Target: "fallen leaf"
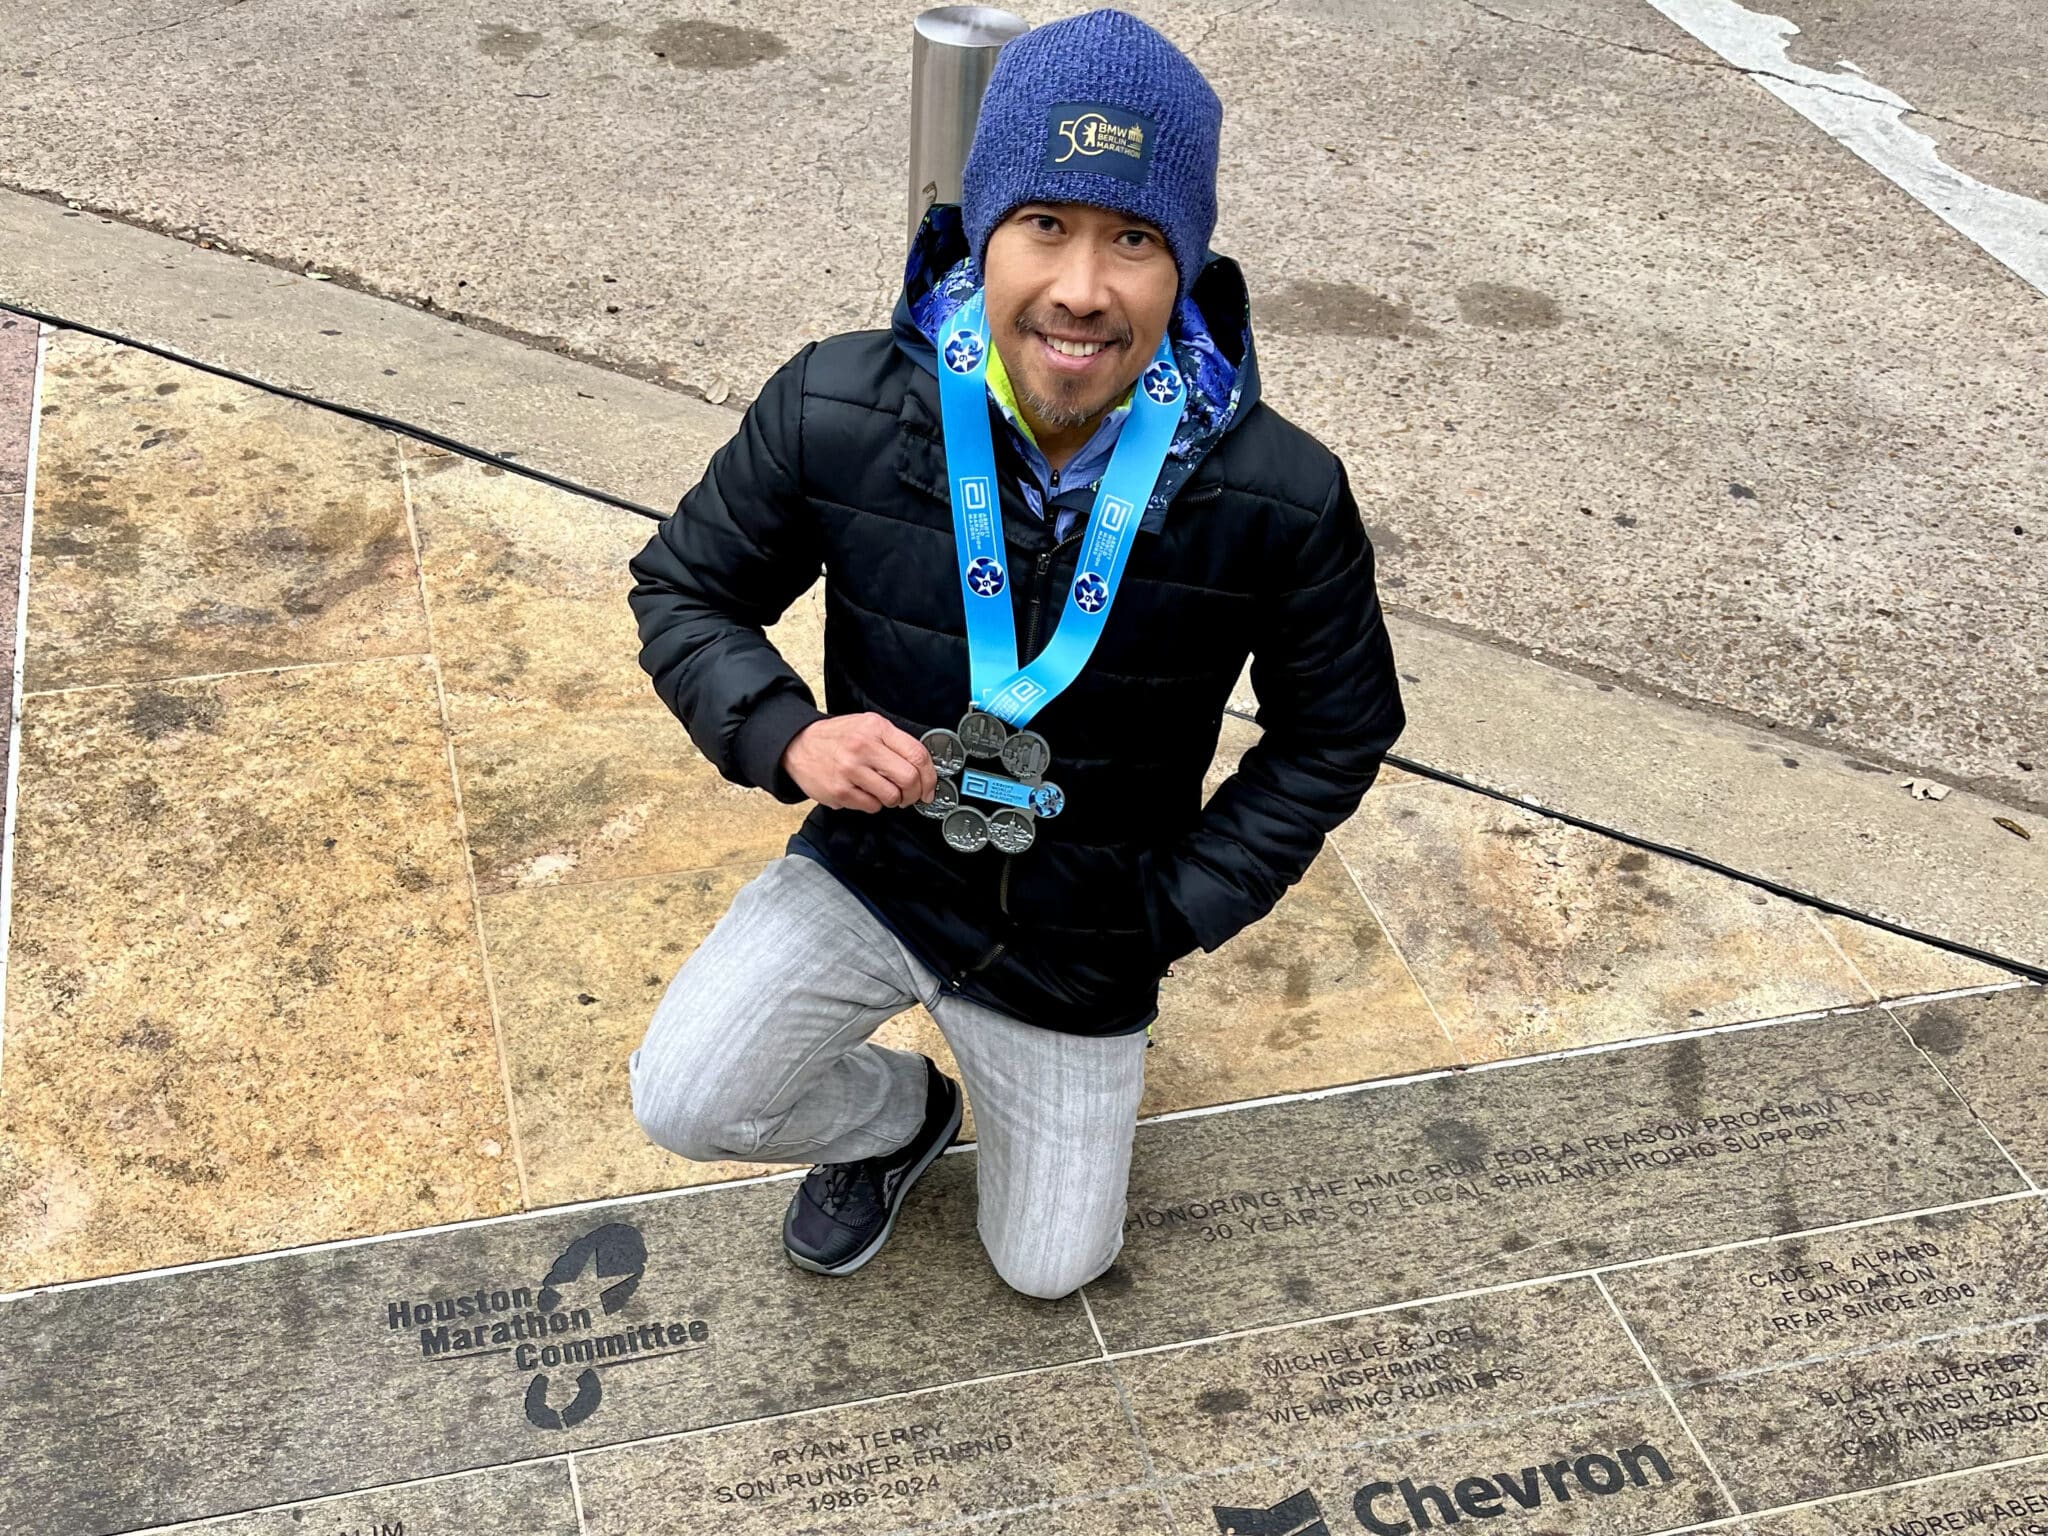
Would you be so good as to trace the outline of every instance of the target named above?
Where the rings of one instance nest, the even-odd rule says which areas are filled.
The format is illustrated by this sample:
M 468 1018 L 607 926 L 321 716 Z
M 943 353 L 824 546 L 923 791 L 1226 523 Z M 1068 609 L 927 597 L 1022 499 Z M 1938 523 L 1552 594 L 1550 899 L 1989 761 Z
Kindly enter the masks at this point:
M 2031 833 L 2021 825 L 2005 817 L 1993 817 L 1995 824 L 2023 839 L 2031 841 Z

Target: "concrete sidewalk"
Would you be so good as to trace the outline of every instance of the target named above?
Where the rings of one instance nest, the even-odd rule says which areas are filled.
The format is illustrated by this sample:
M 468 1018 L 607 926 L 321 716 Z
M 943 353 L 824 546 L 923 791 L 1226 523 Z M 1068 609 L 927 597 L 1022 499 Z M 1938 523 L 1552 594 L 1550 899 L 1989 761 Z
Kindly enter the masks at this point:
M 2037 964 L 2047 963 L 2048 822 L 2032 811 L 1961 791 L 1941 802 L 1914 799 L 1900 784 L 1909 774 L 1725 715 L 1571 672 L 1396 609 L 1391 618 L 1411 719 L 1402 752 L 1472 780 L 1772 879 L 1887 920 Z M 26 199 L 0 197 L 0 249 L 39 252 L 34 287 L 58 311 L 264 381 L 420 427 L 646 508 L 666 511 L 737 422 L 735 415 L 642 382 L 352 292 Z
M 1397 605 L 1609 683 L 1723 709 L 1843 755 L 1902 764 L 2038 809 L 2048 739 L 2047 637 L 2021 574 L 2038 566 L 2047 314 L 2040 292 L 1957 224 L 1979 178 L 2004 195 L 2001 249 L 2048 253 L 2048 138 L 2027 66 L 2048 21 L 2016 0 L 1790 6 L 1797 63 L 1768 48 L 1731 62 L 1681 25 L 1743 39 L 1770 27 L 1732 1 L 1539 0 L 1283 0 L 1233 7 L 1162 0 L 1140 9 L 1190 48 L 1229 104 L 1218 246 L 1246 264 L 1270 400 L 1346 455 Z M 322 11 L 267 3 L 181 10 L 158 0 L 26 15 L 0 42 L 15 109 L 0 114 L 6 183 L 338 281 L 736 406 L 803 340 L 885 320 L 901 270 L 909 9 L 867 3 L 819 14 L 783 0 L 681 14 L 636 0 L 593 14 L 459 4 Z M 1818 125 L 1767 92 L 1809 64 L 1829 72 L 1801 100 L 1903 90 L 1918 112 L 1878 111 L 1863 135 L 1933 135 L 1945 216 L 1905 189 L 1903 162 L 1857 158 L 1849 127 Z M 50 288 L 63 246 L 0 244 L 0 294 L 83 322 L 95 315 Z

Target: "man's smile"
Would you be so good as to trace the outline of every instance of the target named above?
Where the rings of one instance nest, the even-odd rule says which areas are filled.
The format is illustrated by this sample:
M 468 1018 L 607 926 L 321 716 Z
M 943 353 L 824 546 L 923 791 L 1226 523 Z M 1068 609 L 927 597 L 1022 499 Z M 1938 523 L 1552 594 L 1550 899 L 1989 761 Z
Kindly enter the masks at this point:
M 1102 339 L 1079 340 L 1053 336 L 1042 333 L 1034 333 L 1040 355 L 1048 367 L 1064 375 L 1084 375 L 1092 371 L 1101 359 L 1114 356 L 1119 349 L 1118 344 Z

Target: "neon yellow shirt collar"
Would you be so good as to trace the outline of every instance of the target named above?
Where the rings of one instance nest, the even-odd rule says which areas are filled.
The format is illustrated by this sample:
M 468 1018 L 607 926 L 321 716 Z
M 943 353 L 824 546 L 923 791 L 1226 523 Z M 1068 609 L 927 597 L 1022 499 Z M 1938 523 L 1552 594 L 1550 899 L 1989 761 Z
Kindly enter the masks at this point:
M 1007 418 L 1035 448 L 1039 446 L 1018 404 L 999 349 L 990 343 L 985 371 L 986 382 L 990 393 Z M 1130 405 L 1134 392 L 1134 385 L 1116 403 L 1112 410 L 1122 409 Z

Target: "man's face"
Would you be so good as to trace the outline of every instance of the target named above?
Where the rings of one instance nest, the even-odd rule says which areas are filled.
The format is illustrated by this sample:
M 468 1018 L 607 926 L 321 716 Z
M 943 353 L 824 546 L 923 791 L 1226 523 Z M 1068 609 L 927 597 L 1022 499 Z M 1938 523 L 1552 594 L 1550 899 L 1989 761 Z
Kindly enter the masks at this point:
M 1013 211 L 991 234 L 984 257 L 985 309 L 990 332 L 1021 403 L 1037 424 L 1056 429 L 1084 425 L 1121 397 L 1150 362 L 1169 323 L 1179 287 L 1176 263 L 1159 229 L 1127 215 L 1074 203 L 1033 203 Z

